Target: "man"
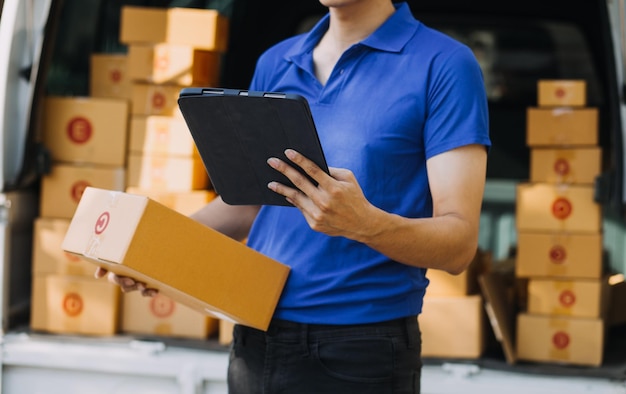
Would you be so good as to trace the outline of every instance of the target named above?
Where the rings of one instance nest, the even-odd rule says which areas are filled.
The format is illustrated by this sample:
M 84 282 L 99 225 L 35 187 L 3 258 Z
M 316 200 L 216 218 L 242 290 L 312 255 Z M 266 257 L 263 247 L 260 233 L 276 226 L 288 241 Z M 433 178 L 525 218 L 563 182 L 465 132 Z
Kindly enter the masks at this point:
M 486 100 L 481 72 L 469 48 L 416 21 L 406 3 L 394 4 L 389 0 L 320 0 L 330 12 L 308 33 L 280 42 L 260 56 L 250 90 L 300 93 L 309 101 L 330 170 L 330 176 L 296 151 L 285 151 L 290 163 L 269 157 L 267 164 L 293 181 L 296 189 L 274 182 L 267 186 L 296 206 L 229 206 L 218 198 L 191 217 L 237 240 L 248 238 L 248 246 L 291 266 L 291 272 L 268 332 L 236 325 L 228 373 L 229 393 L 420 393 L 421 343 L 417 319 L 427 285 L 426 269 L 440 269 L 456 275 L 465 269 L 476 253 L 489 142 Z M 151 291 L 129 278 L 109 277 L 126 291 L 138 289 L 149 295 Z M 318 183 L 317 187 L 295 170 L 299 165 Z

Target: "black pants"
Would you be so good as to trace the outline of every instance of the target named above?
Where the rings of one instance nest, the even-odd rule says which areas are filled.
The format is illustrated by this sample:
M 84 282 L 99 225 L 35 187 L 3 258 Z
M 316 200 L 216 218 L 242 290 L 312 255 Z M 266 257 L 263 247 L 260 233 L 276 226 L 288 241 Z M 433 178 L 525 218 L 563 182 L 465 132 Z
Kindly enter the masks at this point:
M 413 317 L 372 324 L 340 326 L 334 325 L 312 325 L 274 320 L 266 332 L 239 325 L 234 328 L 228 373 L 229 394 L 305 394 L 309 393 L 322 394 L 369 394 L 416 394 L 420 393 L 421 359 L 421 341 L 417 318 Z

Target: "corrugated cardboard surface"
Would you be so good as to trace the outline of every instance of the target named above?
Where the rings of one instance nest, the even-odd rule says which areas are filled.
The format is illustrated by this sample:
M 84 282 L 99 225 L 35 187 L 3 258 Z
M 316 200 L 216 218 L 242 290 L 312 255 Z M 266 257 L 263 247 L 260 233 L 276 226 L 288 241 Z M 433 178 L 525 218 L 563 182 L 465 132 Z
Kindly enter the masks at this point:
M 587 88 L 585 80 L 570 80 L 561 79 L 557 80 L 539 80 L 537 85 L 538 89 L 538 106 L 569 106 L 576 107 L 585 106 L 587 103 Z
M 155 288 L 174 300 L 199 311 L 261 329 L 267 328 L 289 273 L 289 267 L 265 256 L 197 222 L 146 197 L 88 187 L 84 193 L 63 243 L 63 249 L 81 256 L 97 265 L 123 276 L 129 276 L 146 283 L 148 287 Z
M 598 143 L 598 137 L 599 121 L 597 108 L 570 108 L 566 107 L 552 108 L 536 108 L 530 107 L 527 109 L 526 130 L 526 139 L 527 145 L 531 147 L 550 146 L 596 146 Z
M 517 316 L 517 359 L 522 360 L 545 362 L 555 362 L 578 365 L 597 366 L 602 365 L 604 341 L 604 325 L 603 320 L 552 316 L 542 316 L 523 313 Z
M 544 277 L 549 276 L 565 278 L 598 279 L 602 276 L 602 255 L 603 243 L 602 234 L 598 233 L 580 234 L 556 232 L 530 232 L 520 231 L 518 235 L 518 244 L 516 262 L 516 275 L 522 277 Z
M 425 297 L 422 313 L 418 316 L 422 338 L 422 357 L 467 358 L 471 359 L 480 357 L 485 349 L 485 313 L 483 307 L 482 296 L 478 295 L 459 297 Z
M 555 315 L 590 318 L 605 318 L 608 305 L 608 280 L 567 280 L 531 278 L 528 283 L 528 312 L 532 314 L 549 315 Z
M 146 116 L 136 115 L 131 117 L 129 143 L 129 152 L 136 153 L 169 155 L 185 157 L 200 157 L 194 141 L 183 118 L 171 116 Z
M 127 55 L 124 53 L 93 53 L 90 58 L 90 69 L 89 80 L 90 86 L 89 93 L 91 97 L 112 98 L 130 100 L 131 96 L 131 81 L 127 73 Z
M 600 147 L 590 147 L 577 149 L 557 148 L 552 149 L 544 148 L 535 148 L 531 149 L 531 158 L 530 181 L 535 182 L 578 184 L 582 184 L 593 185 L 597 176 L 601 173 L 602 153 Z

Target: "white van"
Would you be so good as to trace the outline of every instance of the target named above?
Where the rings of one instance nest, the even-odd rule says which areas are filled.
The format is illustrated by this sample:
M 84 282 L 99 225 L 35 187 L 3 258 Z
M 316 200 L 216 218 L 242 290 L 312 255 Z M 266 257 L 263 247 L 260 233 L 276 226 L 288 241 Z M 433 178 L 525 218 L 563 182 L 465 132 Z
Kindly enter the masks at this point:
M 0 0 L 0 219 L 0 310 L 2 318 L 0 345 L 0 391 L 10 394 L 33 393 L 226 393 L 227 348 L 213 341 L 158 339 L 127 336 L 97 337 L 50 335 L 29 330 L 31 299 L 31 257 L 33 222 L 38 215 L 40 182 L 51 167 L 50 153 L 41 140 L 42 102 L 44 95 L 88 96 L 89 55 L 93 53 L 118 53 L 127 50 L 119 41 L 120 12 L 122 5 L 215 8 L 230 18 L 229 47 L 223 58 L 221 86 L 247 89 L 257 56 L 272 43 L 308 28 L 325 10 L 317 0 L 277 0 L 268 2 L 249 0 L 146 0 L 142 1 L 70 0 Z M 626 118 L 624 70 L 626 55 L 626 0 L 529 0 L 522 2 L 487 0 L 409 0 L 418 19 L 472 46 L 482 66 L 489 99 L 492 147 L 489 160 L 480 239 L 480 248 L 490 251 L 497 262 L 515 256 L 517 244 L 516 220 L 516 185 L 529 179 L 530 150 L 526 143 L 526 110 L 537 105 L 537 80 L 544 79 L 585 80 L 587 89 L 587 105 L 599 109 L 599 145 L 602 150 L 602 170 L 595 180 L 594 200 L 602 206 L 603 238 L 607 272 L 626 274 L 626 176 L 624 154 L 626 139 Z M 614 332 L 608 331 L 605 359 L 601 367 L 586 368 L 555 364 L 507 363 L 502 353 L 487 354 L 478 360 L 426 359 L 422 385 L 424 393 L 626 393 L 626 338 L 624 326 Z

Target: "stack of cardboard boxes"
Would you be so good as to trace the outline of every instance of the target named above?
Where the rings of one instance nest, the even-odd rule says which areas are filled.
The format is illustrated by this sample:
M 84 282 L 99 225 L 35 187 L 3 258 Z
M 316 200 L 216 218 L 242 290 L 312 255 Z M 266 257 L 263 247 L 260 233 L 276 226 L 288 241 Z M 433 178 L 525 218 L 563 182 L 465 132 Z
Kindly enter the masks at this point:
M 120 41 L 128 47 L 128 53 L 93 53 L 90 60 L 90 97 L 47 97 L 44 110 L 43 138 L 53 157 L 52 172 L 42 180 L 41 218 L 36 223 L 35 242 L 32 329 L 64 333 L 110 335 L 119 332 L 205 338 L 216 332 L 218 321 L 160 295 L 153 298 L 144 298 L 139 293 L 119 294 L 119 289 L 106 281 L 93 279 L 94 266 L 62 251 L 61 243 L 83 192 L 86 186 L 147 196 L 187 216 L 215 197 L 207 175 L 185 123 L 178 111 L 177 98 L 181 88 L 188 86 L 217 86 L 219 78 L 221 55 L 227 47 L 228 20 L 216 11 L 204 9 L 133 7 L 124 6 L 121 13 Z M 65 305 L 78 305 L 79 301 L 55 302 L 51 294 L 69 286 L 68 281 L 79 281 L 86 284 L 77 291 L 74 284 L 70 293 L 81 298 L 81 313 L 67 311 Z M 98 320 L 87 314 L 90 304 L 84 297 L 93 297 Z M 62 275 L 62 284 L 57 277 L 53 287 L 51 274 Z M 103 294 L 94 294 L 100 287 Z
M 131 87 L 131 109 L 129 135 L 127 192 L 147 196 L 185 215 L 191 214 L 216 196 L 211 189 L 208 176 L 186 124 L 179 111 L 177 101 L 180 90 L 190 86 L 216 86 L 219 82 L 221 56 L 227 47 L 228 20 L 215 10 L 173 8 L 165 9 L 126 6 L 121 9 L 120 41 L 128 47 L 126 69 Z M 136 293 L 123 294 L 121 331 L 131 333 L 169 335 L 202 338 L 212 335 L 217 329 L 217 320 L 197 312 L 162 295 L 147 299 Z
M 418 318 L 422 337 L 422 357 L 442 358 L 475 359 L 482 355 L 486 347 L 487 323 L 483 298 L 480 292 L 478 278 L 481 274 L 490 269 L 490 254 L 479 250 L 467 270 L 459 275 L 452 275 L 440 270 L 427 270 L 427 277 L 430 281 L 424 300 L 422 312 Z
M 602 208 L 594 199 L 594 181 L 601 171 L 602 153 L 598 143 L 598 109 L 586 106 L 586 82 L 579 80 L 540 80 L 538 84 L 538 106 L 527 109 L 527 144 L 531 150 L 530 180 L 517 186 L 516 217 L 518 244 L 516 263 L 516 276 L 527 281 L 525 308 L 517 315 L 516 352 L 519 360 L 598 366 L 602 363 L 604 340 L 604 318 L 607 305 L 607 281 L 603 274 Z

